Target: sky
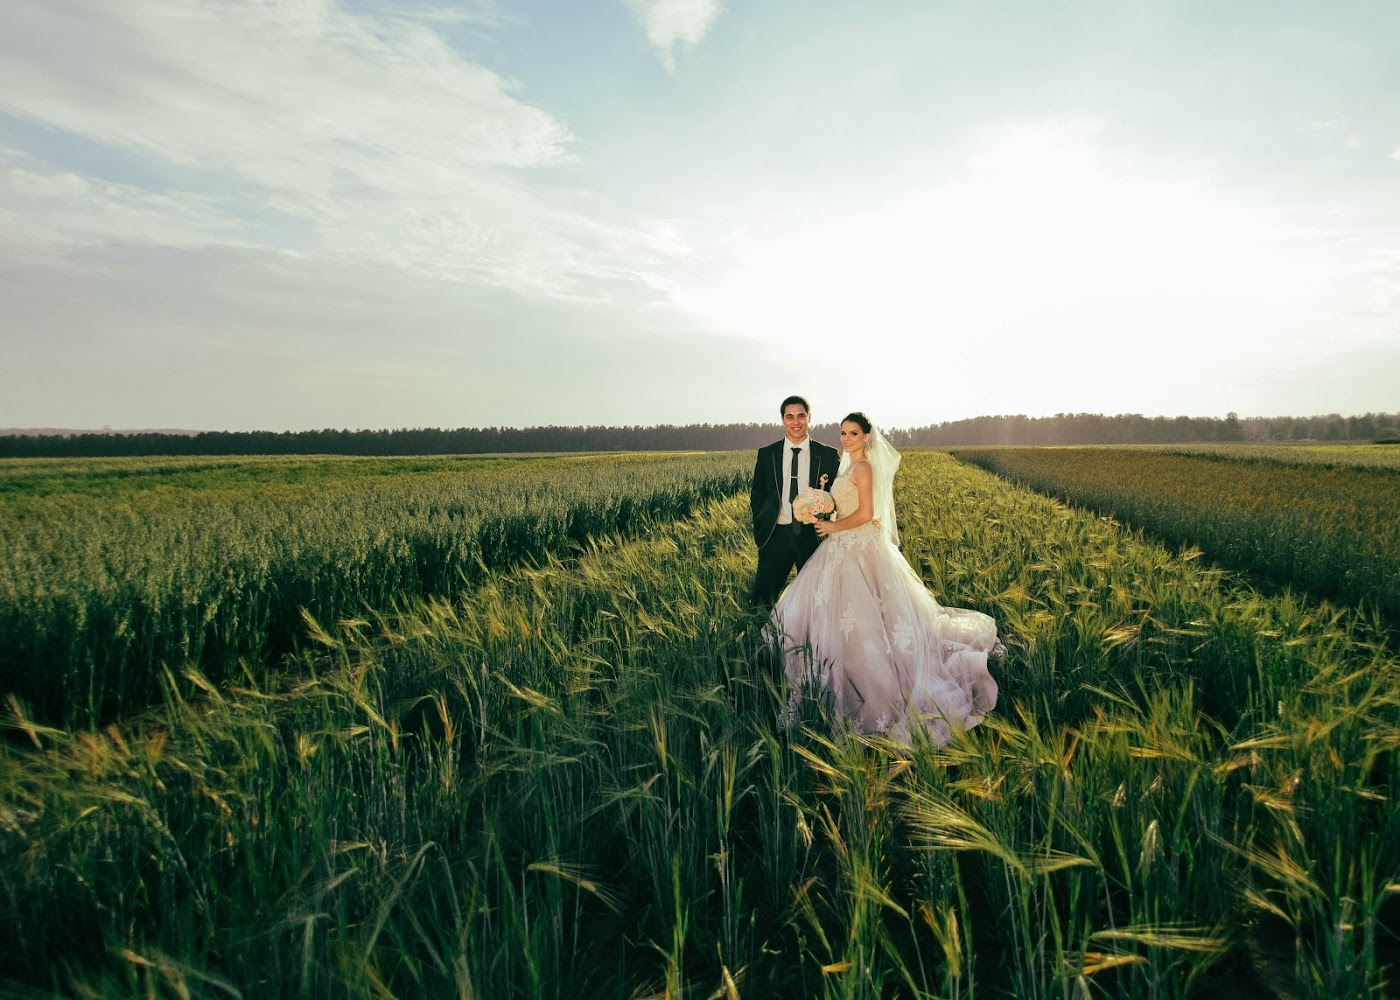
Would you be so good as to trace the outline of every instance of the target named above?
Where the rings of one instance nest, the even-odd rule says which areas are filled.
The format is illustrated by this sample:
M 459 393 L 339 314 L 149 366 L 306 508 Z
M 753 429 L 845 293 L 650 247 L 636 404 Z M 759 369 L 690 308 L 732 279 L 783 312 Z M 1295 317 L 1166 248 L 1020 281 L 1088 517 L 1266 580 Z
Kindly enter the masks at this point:
M 858 408 L 890 428 L 989 414 L 1083 412 L 1240 416 L 1400 410 L 1400 4 L 1390 0 L 880 0 L 240 0 L 0 0 L 0 427 L 271 429 L 774 422 L 783 396 L 806 394 L 819 422 Z

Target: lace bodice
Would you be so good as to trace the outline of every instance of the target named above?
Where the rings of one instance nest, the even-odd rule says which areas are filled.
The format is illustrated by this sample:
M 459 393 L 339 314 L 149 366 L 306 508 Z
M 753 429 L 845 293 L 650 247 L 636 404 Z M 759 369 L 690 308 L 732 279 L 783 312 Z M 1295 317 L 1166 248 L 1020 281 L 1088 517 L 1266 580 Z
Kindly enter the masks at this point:
M 859 491 L 849 470 L 836 478 L 829 489 L 835 508 L 835 513 L 838 520 L 845 518 L 857 511 L 860 505 Z M 881 537 L 881 528 L 872 520 L 853 527 L 848 527 L 829 536 L 828 541 L 836 541 L 838 546 L 844 548 L 863 548 L 873 543 Z
M 836 509 L 837 518 L 843 518 L 856 511 L 859 506 L 859 491 L 849 474 L 843 474 L 834 481 L 830 490 Z

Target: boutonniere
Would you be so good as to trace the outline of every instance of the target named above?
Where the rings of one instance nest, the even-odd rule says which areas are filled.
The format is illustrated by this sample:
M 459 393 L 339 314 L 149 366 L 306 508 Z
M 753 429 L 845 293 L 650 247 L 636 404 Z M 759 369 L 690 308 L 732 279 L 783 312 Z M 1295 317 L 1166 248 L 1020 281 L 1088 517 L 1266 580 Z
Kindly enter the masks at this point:
M 820 476 L 819 483 L 819 488 L 824 490 L 829 477 L 824 473 Z

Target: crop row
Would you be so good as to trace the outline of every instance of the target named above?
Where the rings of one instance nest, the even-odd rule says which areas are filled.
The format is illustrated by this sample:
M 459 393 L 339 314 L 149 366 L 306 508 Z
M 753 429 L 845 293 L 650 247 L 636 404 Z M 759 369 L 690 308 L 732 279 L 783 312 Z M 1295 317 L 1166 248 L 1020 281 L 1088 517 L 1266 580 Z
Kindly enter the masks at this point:
M 1291 465 L 1322 465 L 1332 467 L 1389 470 L 1400 473 L 1400 445 L 1376 443 L 1351 444 L 1243 444 L 1207 443 L 1184 445 L 1162 445 L 1149 448 L 1177 454 L 1206 456 L 1224 460 L 1272 462 Z
M 191 663 L 217 683 L 276 662 L 303 629 L 302 610 L 325 619 L 383 611 L 415 596 L 453 593 L 488 569 L 564 555 L 582 541 L 687 513 L 696 503 L 731 494 L 745 485 L 749 459 L 739 453 L 493 462 L 409 459 L 348 462 L 99 462 L 90 477 L 66 466 L 48 473 L 36 462 L 14 471 L 0 507 L 0 693 L 16 694 L 44 720 L 94 723 L 157 698 L 167 668 L 176 677 Z
M 76 995 L 599 997 L 714 996 L 1137 998 L 1280 994 L 1312 999 L 1380 995 L 1400 913 L 1400 666 L 1357 621 L 1236 587 L 1220 572 L 936 453 L 908 455 L 898 485 L 906 552 L 943 602 L 994 613 L 1009 647 L 996 712 L 950 746 L 902 749 L 851 733 L 808 698 L 800 726 L 783 726 L 781 681 L 741 600 L 755 561 L 740 497 L 632 543 L 607 539 L 575 562 L 495 575 L 457 601 L 421 602 L 373 627 L 363 622 L 322 629 L 295 686 L 207 688 L 196 703 L 169 695 L 164 718 L 71 735 L 13 719 L 17 738 L 0 749 L 0 976 Z
M 1385 470 L 1247 459 L 1229 454 L 1189 455 L 1150 450 L 1083 448 L 1059 449 L 957 449 L 956 457 L 1036 490 L 1140 528 L 1171 545 L 1198 547 L 1217 563 L 1248 574 L 1261 583 L 1299 588 L 1315 596 L 1368 606 L 1394 621 L 1400 616 L 1400 476 Z

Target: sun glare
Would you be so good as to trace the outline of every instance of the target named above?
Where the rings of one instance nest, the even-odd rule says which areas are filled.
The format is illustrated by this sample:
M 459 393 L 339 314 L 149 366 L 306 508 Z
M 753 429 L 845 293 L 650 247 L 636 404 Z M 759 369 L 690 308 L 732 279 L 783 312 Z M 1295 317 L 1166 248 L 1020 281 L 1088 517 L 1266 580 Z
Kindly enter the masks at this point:
M 1008 130 L 988 138 L 972 153 L 958 177 L 869 203 L 843 207 L 813 206 L 809 224 L 784 232 L 754 226 L 732 241 L 733 267 L 711 286 L 681 291 L 680 304 L 728 332 L 774 341 L 800 340 L 816 348 L 834 348 L 857 339 L 913 366 L 947 363 L 970 351 L 997 350 L 1013 369 L 1019 360 L 1030 378 L 1070 362 L 1083 369 L 1085 352 L 1101 352 L 1105 368 L 1135 359 L 1149 346 L 1198 347 L 1220 358 L 1248 352 L 1266 340 L 1287 334 L 1321 291 L 1323 269 L 1289 226 L 1264 208 L 1222 193 L 1199 179 L 1155 174 L 1119 163 L 1098 148 L 1089 130 L 1050 126 Z M 1066 360 L 1061 346 L 1073 341 L 1076 357 Z

